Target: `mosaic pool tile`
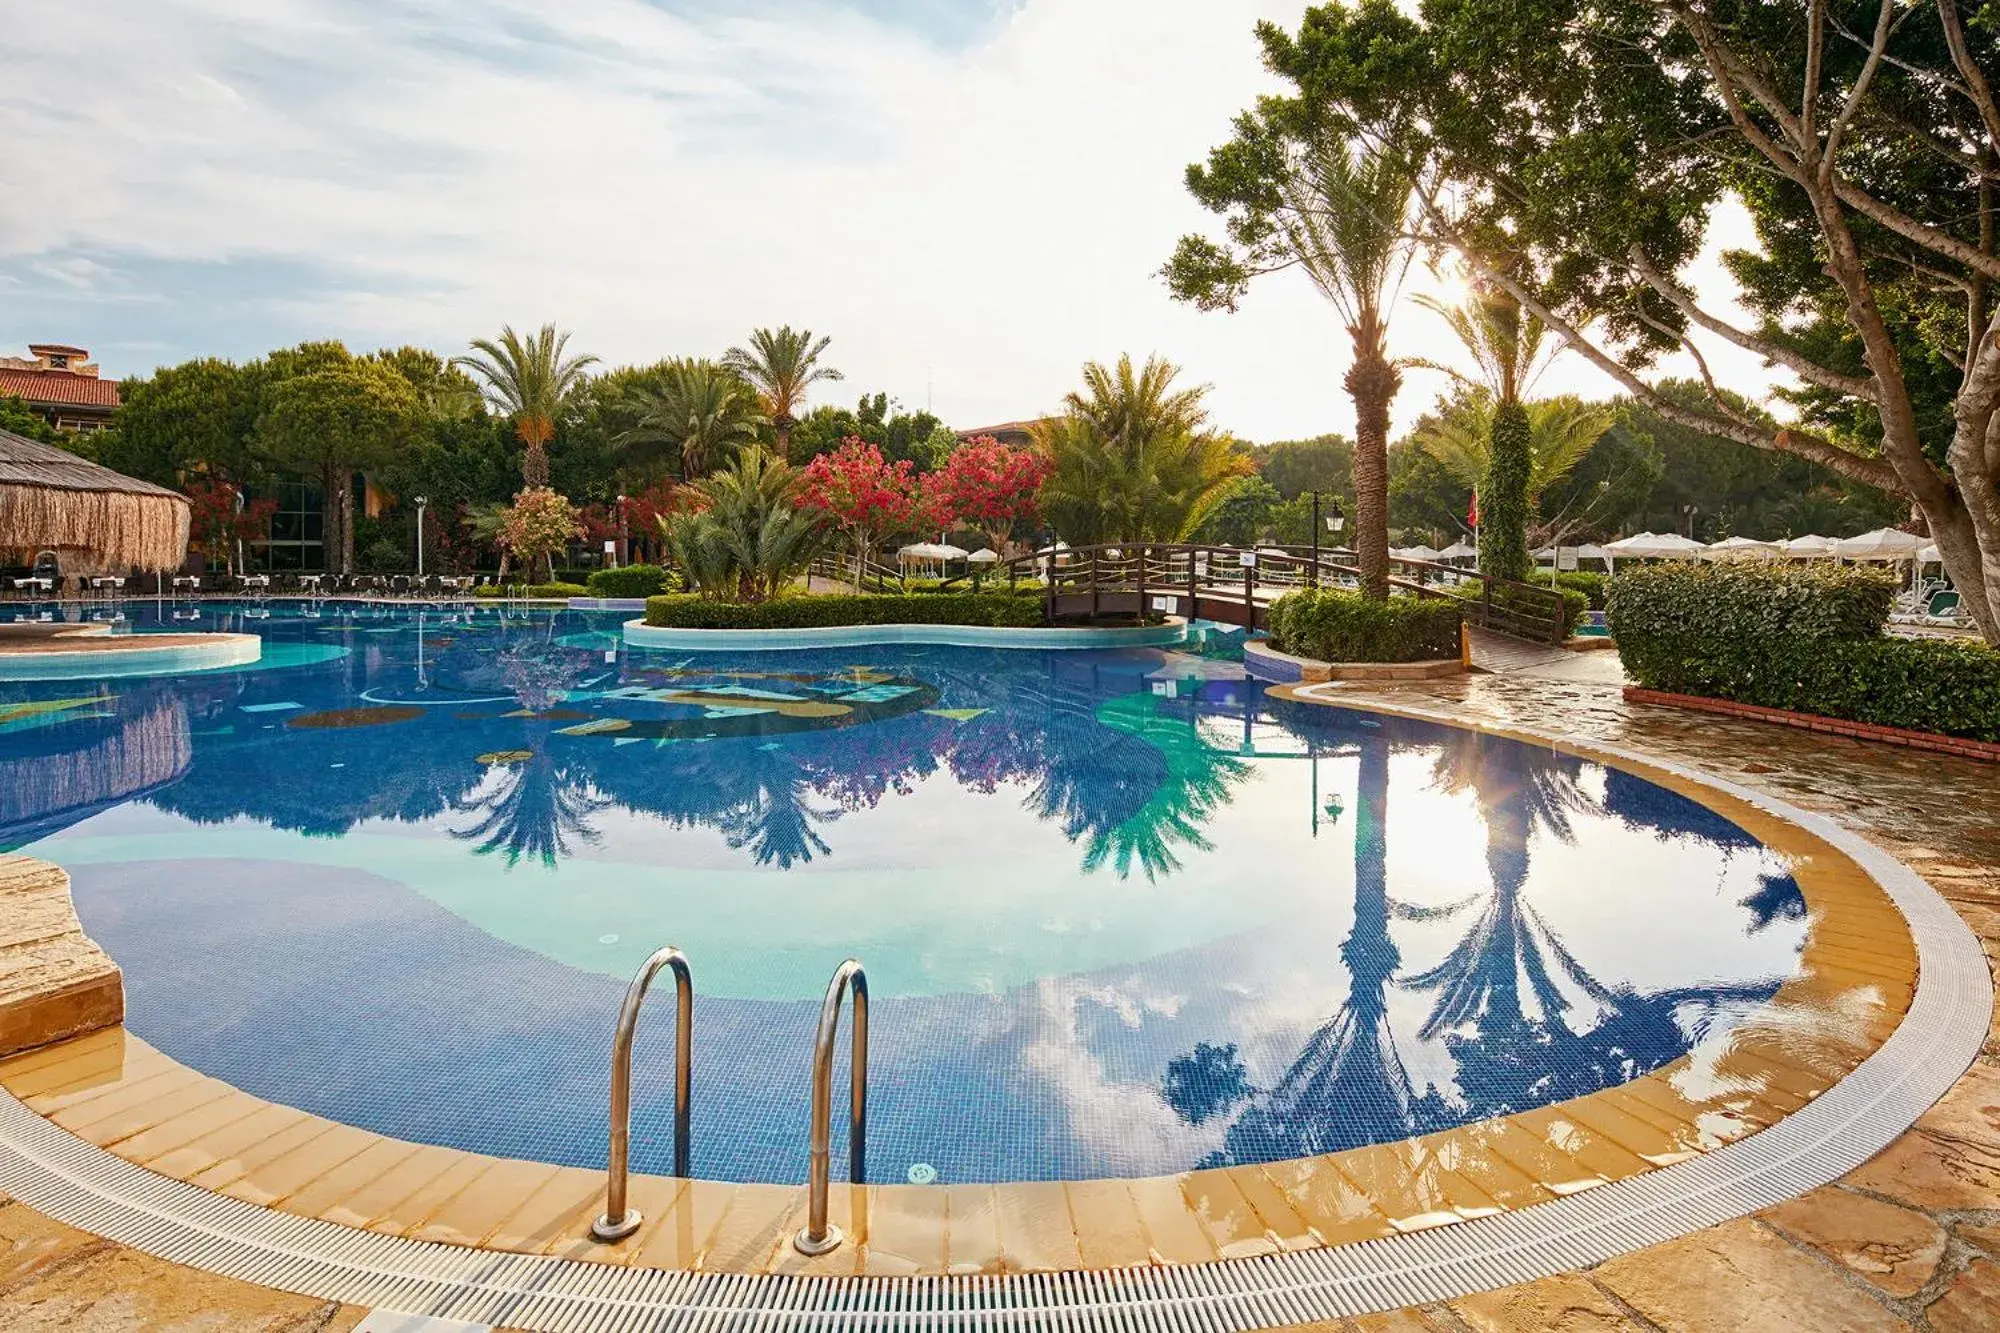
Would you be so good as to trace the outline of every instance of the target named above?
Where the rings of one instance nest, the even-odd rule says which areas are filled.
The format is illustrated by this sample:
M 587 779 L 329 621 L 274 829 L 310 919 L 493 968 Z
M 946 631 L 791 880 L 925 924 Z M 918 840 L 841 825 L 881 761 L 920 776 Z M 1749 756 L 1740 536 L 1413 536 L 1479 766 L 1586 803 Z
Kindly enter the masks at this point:
M 850 952 L 865 958 L 875 990 L 869 1166 L 876 1180 L 930 1168 L 945 1190 L 996 1181 L 1166 1177 L 1367 1147 L 1551 1105 L 1683 1059 L 1697 1034 L 1719 1042 L 1798 976 L 1807 929 L 1787 860 L 1732 820 L 1634 775 L 1510 741 L 1279 701 L 1197 654 L 872 648 L 704 659 L 621 653 L 611 667 L 577 636 L 616 632 L 616 618 L 569 612 L 507 619 L 479 608 L 477 634 L 377 636 L 363 653 L 260 675 L 142 682 L 75 730 L 159 763 L 20 826 L 21 840 L 70 868 L 84 924 L 125 966 L 132 1029 L 208 1075 L 315 1115 L 415 1142 L 590 1170 L 604 1162 L 606 1046 L 626 979 L 651 948 L 673 941 L 695 958 L 699 1048 L 695 1169 L 713 1178 L 792 1185 L 804 1175 L 806 1053 L 826 976 Z M 1514 1169 L 1574 1189 L 1639 1133 L 1622 1122 L 1512 1141 Z M 634 1164 L 657 1170 L 670 1154 L 670 1079 L 657 999 L 635 1068 Z M 1262 1217 L 1275 1245 L 1371 1222 L 1275 1179 L 1216 1217 Z M 1189 1254 L 1205 1243 L 1172 1229 L 1150 1185 L 1132 1200 L 1153 1247 Z M 0 767 L 61 763 L 47 732 L 0 733 Z M 1456 1208 L 1532 1192 L 1498 1167 L 1464 1174 Z M 195 725 L 238 710 L 304 713 L 276 731 Z M 318 630 L 275 616 L 263 630 L 278 648 Z M 0 709 L 72 695 L 23 687 L 0 692 Z M 298 727 L 316 716 L 396 719 L 393 725 Z M 1797 1072 L 1775 1077 L 1770 1097 L 1812 1095 Z M 1673 1132 L 1637 1109 L 1654 1157 Z M 1621 866 L 1616 906 L 1605 900 L 1602 865 Z M 1869 963 L 1887 996 L 1896 969 Z

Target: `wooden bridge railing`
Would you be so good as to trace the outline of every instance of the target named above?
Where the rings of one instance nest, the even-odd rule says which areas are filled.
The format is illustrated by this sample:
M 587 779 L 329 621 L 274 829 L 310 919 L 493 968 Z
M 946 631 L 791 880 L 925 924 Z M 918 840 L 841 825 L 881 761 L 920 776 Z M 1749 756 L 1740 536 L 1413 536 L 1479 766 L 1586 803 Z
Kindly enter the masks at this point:
M 1268 547 L 1250 548 L 1188 543 L 1109 543 L 1016 557 L 1000 564 L 994 572 L 1014 583 L 1033 581 L 1045 587 L 1050 620 L 1145 614 L 1156 599 L 1171 599 L 1178 613 L 1256 628 L 1268 621 L 1268 600 L 1303 587 L 1359 587 L 1359 571 L 1351 551 Z M 1558 642 L 1568 627 L 1562 596 L 1551 588 L 1499 579 L 1449 565 L 1391 557 L 1391 591 L 1419 597 L 1454 597 L 1464 603 L 1469 622 L 1537 642 Z

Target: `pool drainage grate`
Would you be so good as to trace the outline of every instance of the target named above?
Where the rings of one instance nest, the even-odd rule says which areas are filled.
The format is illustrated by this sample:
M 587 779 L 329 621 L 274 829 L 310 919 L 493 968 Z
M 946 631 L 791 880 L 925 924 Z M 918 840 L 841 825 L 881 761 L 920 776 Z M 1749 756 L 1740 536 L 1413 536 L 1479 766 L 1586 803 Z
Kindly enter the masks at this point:
M 973 1333 L 977 1331 L 1230 1333 L 1358 1315 L 1524 1282 L 1666 1241 L 1791 1198 L 1836 1179 L 1888 1145 L 1956 1081 L 1984 1044 L 1994 999 L 1983 951 L 1951 907 L 1913 872 L 1830 821 L 1675 764 L 1573 738 L 1585 750 L 1670 771 L 1783 816 L 1843 850 L 1879 882 L 1908 920 L 1919 953 L 1919 982 L 1908 1014 L 1886 1043 L 1836 1086 L 1775 1126 L 1711 1153 L 1558 1200 L 1425 1231 L 1330 1248 L 1198 1265 L 1077 1272 L 911 1278 L 809 1278 L 640 1269 L 407 1240 L 262 1208 L 154 1174 L 75 1137 L 9 1096 L 0 1096 L 0 1189 L 45 1214 L 169 1261 L 320 1299 L 541 1333 L 863 1333 Z M 1415 708 L 1393 710 L 1462 727 L 1463 720 Z

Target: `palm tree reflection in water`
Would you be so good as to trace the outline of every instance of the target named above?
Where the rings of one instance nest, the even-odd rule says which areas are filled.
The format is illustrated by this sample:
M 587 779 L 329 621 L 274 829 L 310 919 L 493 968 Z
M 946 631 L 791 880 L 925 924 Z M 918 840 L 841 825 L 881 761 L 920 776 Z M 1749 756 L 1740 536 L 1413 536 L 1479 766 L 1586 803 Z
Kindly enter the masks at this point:
M 1364 734 L 1358 753 L 1353 927 L 1339 951 L 1349 979 L 1347 997 L 1314 1033 L 1276 1086 L 1252 1094 L 1240 1067 L 1233 1072 L 1248 1103 L 1207 1165 L 1269 1161 L 1391 1141 L 1596 1091 L 1655 1069 L 1684 1054 L 1720 1014 L 1768 1000 L 1779 982 L 1681 987 L 1643 994 L 1628 985 L 1607 985 L 1592 975 L 1524 896 L 1535 833 L 1572 843 L 1572 817 L 1602 810 L 1579 782 L 1584 766 L 1573 757 L 1467 734 L 1447 740 L 1436 761 L 1434 786 L 1443 792 L 1472 791 L 1486 826 L 1489 891 L 1441 908 L 1417 910 L 1393 900 L 1385 870 L 1389 742 Z M 1414 1088 L 1387 1013 L 1390 984 L 1438 995 L 1416 1037 L 1441 1042 L 1456 1068 L 1457 1096 Z M 1446 919 L 1480 906 L 1457 944 L 1437 966 L 1397 980 L 1401 957 L 1390 930 L 1392 920 Z M 1169 1064 L 1167 1101 L 1192 1125 L 1213 1114 L 1212 1098 L 1190 1078 L 1196 1068 L 1215 1069 L 1214 1047 Z M 1767 875 L 1759 895 L 1745 901 L 1752 933 L 1785 916 L 1783 890 Z
M 596 844 L 600 835 L 588 822 L 591 816 L 615 805 L 542 749 L 538 748 L 522 760 L 500 767 L 500 780 L 465 796 L 451 798 L 454 811 L 481 815 L 471 827 L 450 830 L 452 838 L 477 843 L 478 854 L 501 853 L 510 868 L 525 856 L 551 866 L 572 854 L 575 843 Z

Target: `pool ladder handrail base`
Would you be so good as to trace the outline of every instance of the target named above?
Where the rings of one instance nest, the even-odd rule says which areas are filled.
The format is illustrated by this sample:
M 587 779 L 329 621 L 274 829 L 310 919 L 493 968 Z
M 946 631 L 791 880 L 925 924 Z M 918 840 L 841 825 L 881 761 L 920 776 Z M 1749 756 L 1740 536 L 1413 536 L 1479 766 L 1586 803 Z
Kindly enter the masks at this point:
M 635 1233 L 644 1221 L 641 1211 L 628 1205 L 631 1059 L 636 1027 L 649 987 L 661 968 L 673 969 L 677 994 L 675 1077 L 675 1152 L 673 1176 L 686 1177 L 689 1171 L 693 1003 L 693 986 L 688 960 L 678 948 L 668 945 L 651 954 L 634 975 L 621 1005 L 614 1037 L 611 1067 L 608 1157 L 605 1210 L 591 1225 L 592 1238 L 601 1243 L 615 1243 Z
M 849 1180 L 853 1186 L 865 1185 L 868 1019 L 868 990 L 865 970 L 858 959 L 850 958 L 839 964 L 829 984 L 819 1018 L 812 1066 L 808 1222 L 793 1238 L 793 1245 L 803 1255 L 816 1256 L 830 1252 L 844 1241 L 842 1230 L 829 1221 L 831 1091 L 834 1049 L 842 999 L 851 993 L 853 1008 L 849 1122 Z

